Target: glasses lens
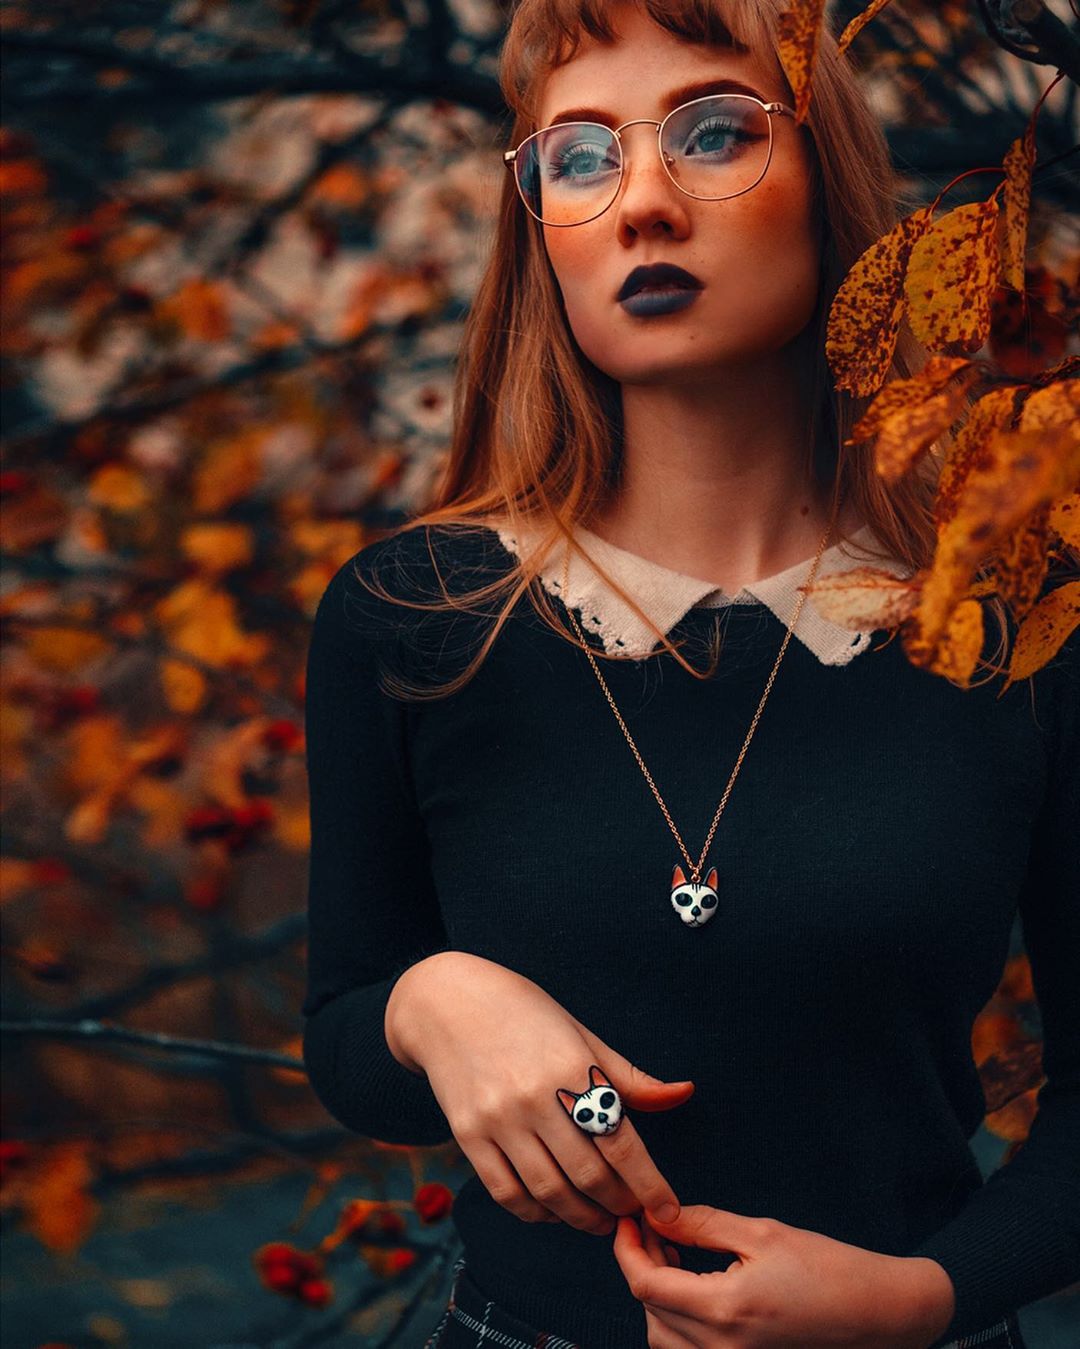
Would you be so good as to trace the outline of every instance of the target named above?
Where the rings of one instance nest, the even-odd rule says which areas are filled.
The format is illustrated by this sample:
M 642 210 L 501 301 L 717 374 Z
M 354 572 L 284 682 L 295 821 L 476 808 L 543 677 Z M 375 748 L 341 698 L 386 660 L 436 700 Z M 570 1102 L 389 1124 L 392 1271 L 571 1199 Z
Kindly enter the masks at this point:
M 618 141 L 612 131 L 598 124 L 586 123 L 565 123 L 548 128 L 530 138 L 521 148 L 515 162 L 515 171 L 520 192 L 530 210 L 546 224 L 567 225 L 583 223 L 603 211 L 615 197 L 619 186 L 621 158 Z
M 750 98 L 737 96 L 716 96 L 692 102 L 674 111 L 664 126 L 661 147 L 669 172 L 680 188 L 692 196 L 707 199 L 720 199 L 740 193 L 754 186 L 763 175 L 768 163 L 770 140 L 769 116 L 761 105 Z

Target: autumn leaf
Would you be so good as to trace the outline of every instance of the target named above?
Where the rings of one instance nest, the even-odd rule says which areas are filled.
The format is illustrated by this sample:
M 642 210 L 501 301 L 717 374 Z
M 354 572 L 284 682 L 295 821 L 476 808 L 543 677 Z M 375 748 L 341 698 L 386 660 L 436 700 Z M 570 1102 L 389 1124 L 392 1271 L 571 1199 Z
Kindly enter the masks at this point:
M 199 570 L 209 575 L 220 575 L 248 564 L 253 557 L 254 543 L 251 528 L 246 525 L 226 523 L 196 523 L 183 530 L 180 536 L 180 546 L 184 554 L 198 565 Z
M 1050 511 L 1048 521 L 1050 527 L 1065 544 L 1080 550 L 1080 493 L 1075 493 L 1056 501 Z
M 248 495 L 259 481 L 263 468 L 264 445 L 272 433 L 272 427 L 253 426 L 211 444 L 192 479 L 193 509 L 200 514 L 218 514 L 238 500 Z
M 932 672 L 938 674 L 963 687 L 967 687 L 984 643 L 984 618 L 982 605 L 975 599 L 969 598 L 961 602 L 954 610 L 929 667 Z
M 90 1193 L 93 1171 L 89 1159 L 87 1143 L 77 1141 L 52 1147 L 24 1188 L 22 1199 L 26 1226 L 48 1250 L 66 1254 L 75 1252 L 90 1233 L 97 1219 L 99 1206 Z
M 1056 424 L 1042 429 L 993 432 L 985 449 L 984 461 L 969 471 L 955 514 L 940 530 L 933 564 L 922 588 L 919 605 L 908 620 L 903 636 L 905 650 L 915 664 L 928 664 L 957 603 L 961 598 L 982 558 L 1032 513 L 1075 487 L 1080 476 L 1080 437 L 1072 426 Z
M 950 427 L 965 406 L 968 389 L 979 376 L 979 366 L 960 357 L 933 356 L 918 374 L 908 379 L 893 380 L 882 389 L 853 430 L 849 444 L 876 437 L 875 465 L 879 474 L 888 481 L 894 481 L 910 468 L 938 437 Z
M 370 186 L 366 177 L 354 164 L 340 163 L 329 168 L 311 185 L 307 200 L 353 211 L 363 205 L 370 193 Z
M 812 77 L 826 6 L 826 0 L 795 0 L 791 8 L 780 13 L 778 17 L 778 56 L 795 98 L 796 122 L 799 126 L 805 121 L 811 100 Z
M 838 52 L 842 54 L 846 51 L 860 31 L 888 4 L 890 0 L 872 0 L 866 10 L 851 20 L 846 26 L 840 36 L 837 43 Z
M 1011 385 L 995 388 L 986 393 L 970 408 L 964 425 L 955 435 L 948 449 L 938 480 L 935 502 L 935 517 L 939 527 L 952 519 L 957 510 L 963 485 L 973 467 L 985 454 L 993 432 L 1007 427 L 1012 419 L 1019 392 L 1018 386 Z
M 143 477 L 138 471 L 127 465 L 114 463 L 102 466 L 90 479 L 87 489 L 88 500 L 120 513 L 134 513 L 144 509 L 153 497 Z
M 205 703 L 209 687 L 206 678 L 201 671 L 189 663 L 166 656 L 158 662 L 158 675 L 166 702 L 172 710 L 184 715 L 191 715 L 201 710 Z
M 862 398 L 880 390 L 892 364 L 897 338 L 906 303 L 904 281 L 911 249 L 930 227 L 933 212 L 924 207 L 903 219 L 858 258 L 839 288 L 830 307 L 825 352 L 837 387 Z
M 1058 585 L 1032 608 L 1017 630 L 1005 687 L 1029 676 L 1047 664 L 1058 652 L 1066 640 L 1080 624 L 1080 580 Z
M 849 571 L 825 576 L 804 588 L 815 607 L 825 618 L 851 630 L 874 630 L 895 628 L 909 615 L 918 600 L 919 584 L 914 580 L 904 580 L 887 571 L 870 567 L 858 567 Z
M 995 565 L 998 592 L 1002 600 L 1009 605 L 1014 617 L 1019 620 L 1030 610 L 1040 595 L 1049 568 L 1049 505 L 1037 510 L 999 546 L 999 556 Z
M 1036 157 L 1033 125 L 1029 124 L 1025 134 L 1012 143 L 1004 158 L 1003 167 L 1005 172 L 1004 193 L 1004 224 L 1001 267 L 1003 280 L 1017 290 L 1024 290 L 1024 266 L 1030 201 L 1032 172 Z
M 904 286 L 912 332 L 930 352 L 973 353 L 986 343 L 990 330 L 990 301 L 998 280 L 1000 254 L 997 238 L 999 211 L 996 199 L 959 206 L 938 219 L 912 247 Z
M 195 278 L 185 283 L 176 294 L 161 302 L 158 307 L 159 315 L 177 324 L 183 333 L 190 338 L 204 342 L 219 342 L 230 335 L 231 321 L 225 297 L 221 286 L 201 278 Z

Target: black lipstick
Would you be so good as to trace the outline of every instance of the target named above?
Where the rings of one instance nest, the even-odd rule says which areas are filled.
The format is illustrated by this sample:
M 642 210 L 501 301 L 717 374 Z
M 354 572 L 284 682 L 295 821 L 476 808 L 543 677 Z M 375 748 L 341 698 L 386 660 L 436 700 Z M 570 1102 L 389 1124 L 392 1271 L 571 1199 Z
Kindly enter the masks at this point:
M 676 312 L 693 304 L 704 285 L 700 280 L 685 270 L 667 263 L 636 267 L 626 278 L 616 298 L 626 311 L 637 317 L 652 317 Z

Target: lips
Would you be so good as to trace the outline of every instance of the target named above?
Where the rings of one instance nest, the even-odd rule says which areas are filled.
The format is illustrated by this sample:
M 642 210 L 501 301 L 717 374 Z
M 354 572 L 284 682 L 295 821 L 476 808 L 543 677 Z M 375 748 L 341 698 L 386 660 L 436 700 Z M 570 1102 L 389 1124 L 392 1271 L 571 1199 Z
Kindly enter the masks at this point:
M 671 264 L 659 263 L 648 266 L 639 266 L 628 275 L 616 297 L 618 303 L 643 290 L 702 290 L 704 283 L 687 271 Z

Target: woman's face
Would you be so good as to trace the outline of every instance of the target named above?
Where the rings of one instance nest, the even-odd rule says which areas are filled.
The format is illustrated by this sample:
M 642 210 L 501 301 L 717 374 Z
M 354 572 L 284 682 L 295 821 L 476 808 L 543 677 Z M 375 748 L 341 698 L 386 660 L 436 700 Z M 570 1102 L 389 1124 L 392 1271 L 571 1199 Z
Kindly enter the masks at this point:
M 773 117 L 773 154 L 765 177 L 747 193 L 719 201 L 697 200 L 676 189 L 661 164 L 654 126 L 638 125 L 623 130 L 624 175 L 619 194 L 607 211 L 592 221 L 571 227 L 542 229 L 574 337 L 589 360 L 618 382 L 633 384 L 693 383 L 723 367 L 754 364 L 787 346 L 807 325 L 816 304 L 820 266 L 819 236 L 811 208 L 811 163 L 808 136 L 789 116 Z M 549 73 L 542 91 L 539 125 L 548 125 L 566 110 L 591 109 L 579 117 L 615 127 L 636 118 L 662 119 L 672 106 L 716 91 L 708 83 L 729 79 L 751 87 L 765 101 L 792 102 L 776 59 L 681 42 L 632 5 L 621 6 L 617 41 L 607 46 L 585 38 L 573 60 Z M 616 298 L 631 270 L 656 263 L 670 263 L 694 275 L 703 285 L 687 308 L 645 315 L 641 299 L 629 309 Z

